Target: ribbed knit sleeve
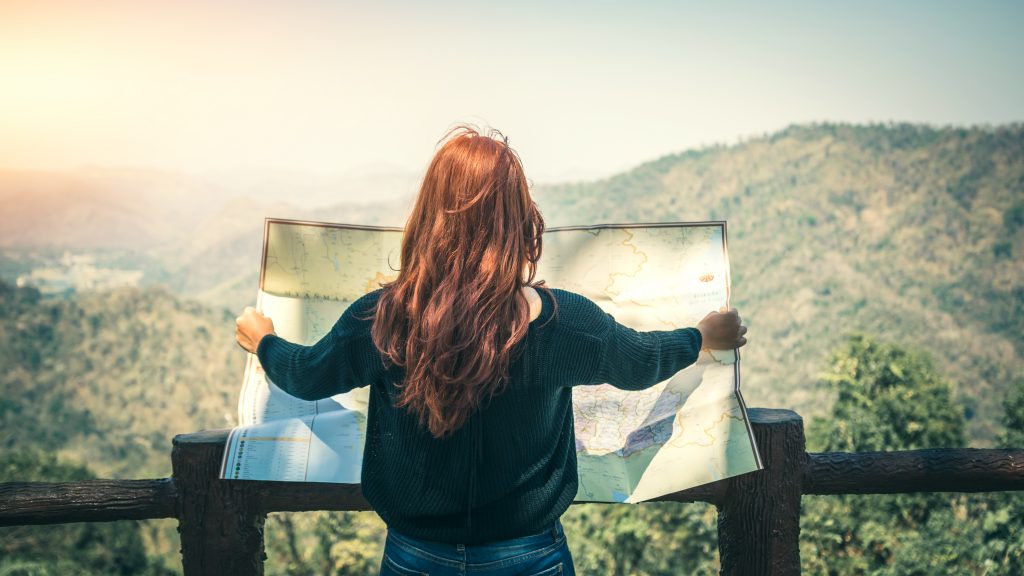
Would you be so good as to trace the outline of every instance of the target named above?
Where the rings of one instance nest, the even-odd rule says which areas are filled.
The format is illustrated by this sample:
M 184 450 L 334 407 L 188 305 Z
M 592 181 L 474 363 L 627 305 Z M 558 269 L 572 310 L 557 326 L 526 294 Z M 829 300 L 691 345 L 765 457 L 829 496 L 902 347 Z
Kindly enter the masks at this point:
M 371 384 L 380 374 L 383 369 L 383 364 L 370 338 L 368 321 L 356 318 L 355 309 L 362 309 L 365 301 L 361 299 L 345 310 L 328 334 L 310 347 L 290 342 L 274 334 L 265 335 L 258 344 L 256 353 L 261 365 L 271 382 L 292 396 L 309 401 L 318 400 Z
M 607 383 L 624 390 L 641 390 L 668 379 L 696 361 L 702 345 L 700 330 L 691 327 L 672 330 L 637 331 L 616 321 L 614 317 L 594 305 L 583 308 L 592 316 L 588 323 L 596 328 L 584 337 L 591 339 L 591 345 L 586 347 L 587 352 L 582 360 L 591 369 L 582 384 L 598 384 Z

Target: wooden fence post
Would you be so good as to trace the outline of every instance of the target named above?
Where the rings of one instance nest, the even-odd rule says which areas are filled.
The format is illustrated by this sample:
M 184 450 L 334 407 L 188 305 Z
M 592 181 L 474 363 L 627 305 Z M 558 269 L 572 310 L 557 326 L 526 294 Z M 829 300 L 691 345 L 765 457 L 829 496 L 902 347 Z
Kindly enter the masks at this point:
M 178 496 L 176 511 L 179 527 L 184 576 L 262 575 L 265 559 L 263 533 L 266 514 L 256 483 L 244 481 L 228 481 L 219 479 L 219 471 L 228 430 L 213 430 L 178 436 L 173 439 L 172 460 L 173 476 Z
M 719 549 L 722 575 L 788 576 L 800 574 L 799 546 L 801 483 L 806 452 L 802 418 L 794 411 L 779 409 L 749 408 L 748 413 L 765 469 L 725 479 L 726 486 L 718 508 Z

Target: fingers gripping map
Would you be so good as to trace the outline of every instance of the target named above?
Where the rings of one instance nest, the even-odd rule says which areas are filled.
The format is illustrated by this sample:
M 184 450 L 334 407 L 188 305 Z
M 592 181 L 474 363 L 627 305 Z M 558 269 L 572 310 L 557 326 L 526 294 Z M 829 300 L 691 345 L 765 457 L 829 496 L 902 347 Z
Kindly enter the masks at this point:
M 644 391 L 624 391 L 607 384 L 572 389 L 579 481 L 576 501 L 637 502 L 763 468 L 739 389 L 739 358 L 735 351 L 702 351 L 695 364 Z M 709 312 L 729 305 L 730 284 L 725 222 L 580 226 L 549 229 L 544 236 L 544 248 L 536 279 L 587 296 L 621 323 L 637 330 L 664 330 L 693 326 Z M 402 229 L 267 219 L 258 306 L 274 323 L 279 337 L 308 346 L 324 336 L 351 302 L 397 276 Z M 220 477 L 232 479 L 359 483 L 366 426 L 368 392 L 365 388 L 310 403 L 286 394 L 267 379 L 254 355 L 248 355 L 239 407 L 239 424 L 229 436 Z

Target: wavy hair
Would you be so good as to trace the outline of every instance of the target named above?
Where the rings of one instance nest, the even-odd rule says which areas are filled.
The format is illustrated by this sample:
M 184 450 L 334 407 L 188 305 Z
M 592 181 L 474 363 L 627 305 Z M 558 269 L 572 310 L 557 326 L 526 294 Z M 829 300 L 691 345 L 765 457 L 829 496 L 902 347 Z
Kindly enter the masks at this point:
M 459 124 L 446 133 L 425 174 L 415 205 L 405 225 L 401 248 L 401 267 L 396 280 L 383 284 L 372 328 L 372 339 L 386 362 L 404 368 L 405 374 L 395 405 L 414 413 L 434 438 L 443 438 L 460 429 L 480 403 L 501 392 L 509 382 L 509 365 L 523 352 L 518 344 L 524 340 L 529 327 L 529 304 L 521 289 L 527 285 L 549 291 L 542 280 L 534 284 L 537 263 L 541 255 L 544 221 L 536 204 L 532 201 L 520 158 L 500 131 L 492 129 L 485 135 L 471 125 Z

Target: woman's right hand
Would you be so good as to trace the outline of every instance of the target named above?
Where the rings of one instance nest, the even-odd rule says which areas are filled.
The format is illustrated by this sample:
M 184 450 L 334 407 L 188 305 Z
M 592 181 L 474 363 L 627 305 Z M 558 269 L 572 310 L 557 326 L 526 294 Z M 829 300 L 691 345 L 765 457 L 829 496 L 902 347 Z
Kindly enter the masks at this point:
M 723 308 L 717 312 L 711 312 L 698 323 L 697 328 L 702 334 L 702 349 L 726 350 L 739 348 L 746 344 L 746 337 L 747 327 L 742 324 L 738 311 L 734 308 Z

